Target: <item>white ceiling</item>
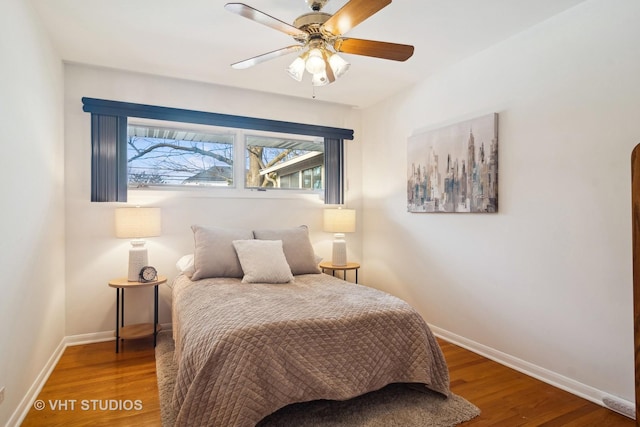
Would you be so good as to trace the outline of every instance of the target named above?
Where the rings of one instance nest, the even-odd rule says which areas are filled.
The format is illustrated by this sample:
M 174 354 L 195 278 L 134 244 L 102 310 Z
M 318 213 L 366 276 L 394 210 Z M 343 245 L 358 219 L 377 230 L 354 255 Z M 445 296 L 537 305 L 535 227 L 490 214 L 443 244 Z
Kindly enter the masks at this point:
M 313 93 L 309 78 L 300 83 L 290 78 L 284 70 L 296 57 L 295 53 L 243 70 L 232 69 L 229 64 L 296 43 L 289 36 L 224 10 L 224 0 L 31 0 L 54 44 L 65 61 L 193 80 L 307 98 L 311 98 Z M 335 83 L 315 90 L 316 99 L 359 107 L 369 106 L 451 64 L 500 42 L 585 0 L 396 0 L 388 6 L 345 35 L 352 37 L 415 45 L 415 53 L 407 62 L 398 62 L 352 55 L 342 55 L 352 64 L 349 72 Z M 243 0 L 249 5 L 290 24 L 298 16 L 309 11 L 304 0 Z M 323 11 L 333 14 L 348 0 L 330 0 Z

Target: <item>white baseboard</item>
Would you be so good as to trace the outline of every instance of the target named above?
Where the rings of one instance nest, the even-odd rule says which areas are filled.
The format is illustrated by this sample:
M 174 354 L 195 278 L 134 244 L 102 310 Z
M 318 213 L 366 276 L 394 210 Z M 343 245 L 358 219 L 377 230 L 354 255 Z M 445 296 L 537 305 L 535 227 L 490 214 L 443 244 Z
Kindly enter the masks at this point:
M 429 325 L 436 336 L 445 340 L 503 365 L 585 399 L 615 411 L 630 418 L 635 419 L 635 403 L 612 395 L 549 370 L 468 339 L 432 325 Z
M 104 331 L 106 332 L 101 332 L 85 334 L 68 336 L 65 337 L 65 342 L 66 346 L 72 346 L 102 342 L 115 340 L 114 331 Z
M 115 340 L 114 331 L 101 332 L 69 336 L 65 336 L 55 350 L 18 406 L 4 427 L 17 427 L 21 425 L 55 367 L 62 356 L 67 346 L 71 346 L 109 341 Z M 161 324 L 163 330 L 172 330 L 172 323 Z
M 43 387 L 49 377 L 60 359 L 66 347 L 65 342 L 65 338 L 63 338 L 51 356 L 22 400 L 7 422 L 5 427 L 16 427 L 21 425 L 23 421 Z
M 92 333 L 87 334 L 75 335 L 65 337 L 66 346 L 71 346 L 96 343 L 107 341 L 111 341 L 115 340 L 114 331 L 106 331 L 102 332 Z M 172 329 L 172 323 L 159 324 L 163 331 L 170 330 Z

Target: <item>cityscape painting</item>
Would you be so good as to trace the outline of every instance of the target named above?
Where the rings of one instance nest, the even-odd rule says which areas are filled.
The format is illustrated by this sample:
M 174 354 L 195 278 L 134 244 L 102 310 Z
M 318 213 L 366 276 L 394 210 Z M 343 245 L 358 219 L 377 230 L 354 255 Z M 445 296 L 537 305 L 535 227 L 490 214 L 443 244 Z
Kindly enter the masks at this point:
M 415 134 L 408 138 L 408 149 L 407 208 L 409 212 L 422 213 L 492 213 L 498 211 L 498 115 L 494 113 L 456 124 Z

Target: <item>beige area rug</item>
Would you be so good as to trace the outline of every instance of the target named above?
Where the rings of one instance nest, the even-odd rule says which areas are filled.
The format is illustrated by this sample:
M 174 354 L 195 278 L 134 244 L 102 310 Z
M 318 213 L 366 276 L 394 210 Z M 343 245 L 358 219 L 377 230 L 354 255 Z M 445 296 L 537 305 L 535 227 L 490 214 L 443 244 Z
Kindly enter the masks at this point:
M 290 426 L 303 427 L 362 427 L 409 427 L 413 426 L 428 427 L 454 426 L 478 416 L 480 412 L 478 408 L 456 394 L 446 398 L 437 393 L 421 392 L 400 384 L 393 384 L 382 389 L 345 401 L 331 401 L 321 400 L 289 405 L 263 419 L 257 426 L 261 427 Z M 155 352 L 162 421 L 163 427 L 174 427 L 176 414 L 170 403 L 176 375 L 176 367 L 173 360 L 174 343 L 169 330 L 159 333 Z

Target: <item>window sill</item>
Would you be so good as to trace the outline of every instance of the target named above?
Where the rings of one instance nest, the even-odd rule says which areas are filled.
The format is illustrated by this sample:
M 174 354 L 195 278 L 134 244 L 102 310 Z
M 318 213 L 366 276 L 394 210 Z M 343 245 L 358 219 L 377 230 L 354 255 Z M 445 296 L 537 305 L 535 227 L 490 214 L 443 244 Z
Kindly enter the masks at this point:
M 148 187 L 129 187 L 128 191 L 130 196 L 134 199 L 143 197 L 154 196 L 178 198 L 211 198 L 234 199 L 306 199 L 316 201 L 323 201 L 324 197 L 324 190 L 310 191 L 291 189 L 265 189 L 265 190 L 230 187 L 222 187 L 174 186 L 152 186 Z

